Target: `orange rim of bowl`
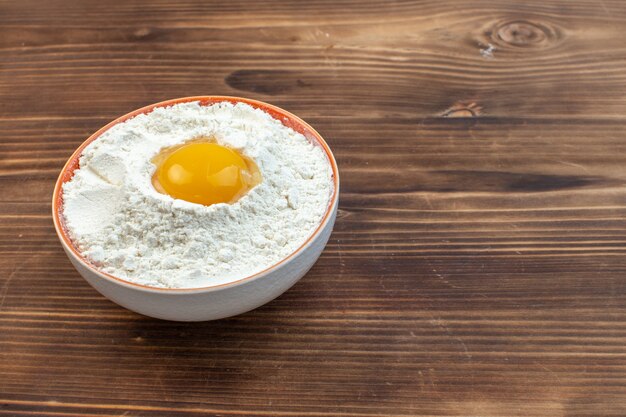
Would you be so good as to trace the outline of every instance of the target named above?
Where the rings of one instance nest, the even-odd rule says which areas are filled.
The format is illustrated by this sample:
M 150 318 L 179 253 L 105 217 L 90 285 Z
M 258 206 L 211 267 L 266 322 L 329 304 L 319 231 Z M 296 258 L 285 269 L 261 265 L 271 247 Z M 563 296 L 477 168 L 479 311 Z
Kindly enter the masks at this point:
M 259 278 L 274 270 L 300 253 L 316 238 L 326 225 L 337 203 L 339 188 L 339 179 L 337 165 L 331 150 L 320 134 L 301 118 L 285 110 L 273 105 L 252 99 L 230 96 L 192 96 L 163 101 L 146 106 L 126 114 L 112 121 L 94 133 L 75 150 L 64 166 L 56 182 L 52 199 L 52 215 L 55 229 L 62 242 L 73 254 L 81 264 L 103 278 L 128 286 L 151 291 L 177 293 L 184 293 L 215 290 L 226 287 L 236 286 L 244 282 Z M 333 179 L 333 191 L 324 216 L 317 227 L 301 245 L 289 255 L 278 262 L 259 272 L 231 282 L 210 286 L 191 288 L 161 288 L 135 283 L 115 276 L 100 270 L 79 253 L 67 233 L 65 222 L 60 212 L 63 205 L 62 185 L 73 177 L 75 170 L 79 168 L 79 160 L 85 148 L 112 127 L 142 114 L 148 114 L 156 108 L 165 107 L 188 102 L 198 102 L 203 106 L 224 102 L 229 102 L 233 104 L 244 103 L 263 111 L 286 126 L 303 135 L 313 144 L 322 148 L 331 166 Z

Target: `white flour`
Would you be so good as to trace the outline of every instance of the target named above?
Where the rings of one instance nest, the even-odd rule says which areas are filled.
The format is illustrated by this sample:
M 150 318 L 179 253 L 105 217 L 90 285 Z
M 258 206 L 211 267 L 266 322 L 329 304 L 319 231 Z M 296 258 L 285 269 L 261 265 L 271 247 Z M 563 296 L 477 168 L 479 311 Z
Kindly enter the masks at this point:
M 74 177 L 63 186 L 63 213 L 69 233 L 79 251 L 101 270 L 129 281 L 156 287 L 185 288 L 202 287 L 230 282 L 260 271 L 276 263 L 299 247 L 319 224 L 327 208 L 333 187 L 329 162 L 321 149 L 310 144 L 304 136 L 286 127 L 262 111 L 243 104 L 221 103 L 205 107 L 193 102 L 157 109 L 146 115 L 140 115 L 113 127 L 85 149 Z M 150 161 L 160 150 L 199 137 L 215 137 L 218 143 L 235 149 L 257 162 L 263 181 L 235 203 L 205 206 L 174 199 L 155 190 L 151 182 L 155 167 Z

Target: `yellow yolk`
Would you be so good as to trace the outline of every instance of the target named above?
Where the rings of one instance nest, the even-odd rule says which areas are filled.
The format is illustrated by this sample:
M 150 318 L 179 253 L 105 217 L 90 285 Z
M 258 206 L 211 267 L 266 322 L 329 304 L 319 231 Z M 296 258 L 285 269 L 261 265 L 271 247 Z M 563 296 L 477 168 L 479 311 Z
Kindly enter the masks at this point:
M 158 166 L 152 180 L 156 190 L 164 194 L 168 194 L 174 198 L 204 205 L 209 205 L 219 203 L 233 203 L 261 181 L 261 177 L 257 167 L 254 162 L 231 149 L 218 144 L 204 141 L 195 141 L 184 145 L 165 149 L 151 161 Z

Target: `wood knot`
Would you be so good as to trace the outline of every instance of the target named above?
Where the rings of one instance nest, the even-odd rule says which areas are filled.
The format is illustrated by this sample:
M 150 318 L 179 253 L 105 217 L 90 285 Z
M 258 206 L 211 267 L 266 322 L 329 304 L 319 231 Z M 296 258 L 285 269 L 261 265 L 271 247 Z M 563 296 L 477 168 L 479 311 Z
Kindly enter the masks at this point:
M 562 33 L 557 27 L 544 23 L 526 20 L 514 20 L 512 21 L 501 21 L 495 24 L 486 34 L 491 42 L 502 48 L 546 48 L 557 43 L 562 37 Z
M 441 117 L 456 118 L 471 118 L 480 116 L 482 109 L 480 105 L 475 102 L 471 101 L 458 101 L 451 106 L 446 110 L 440 114 Z
M 546 29 L 530 22 L 521 21 L 505 23 L 497 29 L 496 36 L 501 40 L 507 43 L 517 46 L 526 47 L 545 43 L 549 37 L 549 35 Z

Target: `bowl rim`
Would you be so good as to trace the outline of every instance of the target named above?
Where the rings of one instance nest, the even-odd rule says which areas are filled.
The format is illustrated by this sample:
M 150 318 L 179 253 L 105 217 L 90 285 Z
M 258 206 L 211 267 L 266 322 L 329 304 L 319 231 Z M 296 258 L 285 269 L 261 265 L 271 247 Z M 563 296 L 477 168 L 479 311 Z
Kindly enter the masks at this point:
M 112 283 L 143 291 L 159 293 L 182 294 L 210 292 L 238 286 L 244 283 L 259 279 L 273 272 L 283 266 L 305 250 L 322 232 L 330 220 L 338 204 L 339 186 L 339 174 L 335 158 L 329 146 L 318 132 L 301 118 L 277 106 L 257 100 L 234 96 L 214 95 L 216 96 L 193 96 L 170 99 L 145 106 L 120 116 L 99 129 L 78 146 L 64 165 L 56 181 L 52 197 L 52 214 L 55 231 L 65 249 L 85 268 L 94 273 L 99 277 Z M 278 120 L 286 126 L 302 134 L 313 144 L 322 148 L 331 166 L 333 186 L 333 191 L 324 215 L 317 227 L 299 247 L 287 256 L 261 271 L 227 283 L 201 287 L 185 288 L 161 288 L 132 282 L 100 270 L 90 263 L 76 248 L 67 233 L 61 214 L 61 209 L 63 200 L 62 191 L 62 185 L 73 177 L 73 173 L 79 166 L 79 159 L 86 147 L 101 136 L 105 132 L 114 126 L 142 114 L 148 114 L 156 108 L 166 107 L 178 104 L 198 101 L 202 106 L 225 102 L 229 102 L 233 104 L 244 103 L 261 110 Z

